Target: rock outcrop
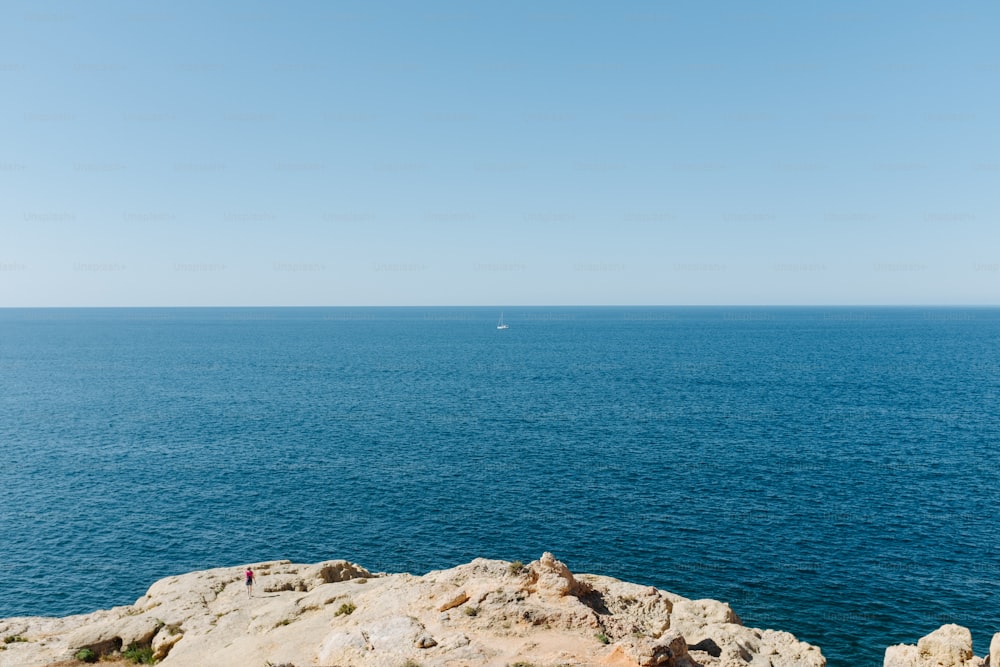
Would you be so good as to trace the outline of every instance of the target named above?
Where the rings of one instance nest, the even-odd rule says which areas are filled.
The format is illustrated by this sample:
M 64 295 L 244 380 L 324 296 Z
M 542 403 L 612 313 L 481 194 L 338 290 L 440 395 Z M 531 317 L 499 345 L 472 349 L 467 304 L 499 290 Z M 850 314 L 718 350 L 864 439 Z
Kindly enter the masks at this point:
M 886 649 L 883 667 L 983 667 L 1000 665 L 1000 633 L 995 634 L 992 639 L 989 658 L 981 658 L 974 656 L 972 635 L 969 629 L 955 624 L 948 624 L 919 639 L 916 645 L 895 645 Z
M 577 665 L 629 667 L 822 667 L 827 663 L 819 650 L 784 632 L 746 628 L 728 605 L 710 600 L 690 600 L 658 589 L 596 575 L 575 575 L 549 553 L 528 565 L 483 559 L 426 575 L 376 574 L 342 560 L 302 566 L 285 561 L 257 563 L 257 587 L 251 599 L 242 584 L 242 568 L 221 568 L 167 578 L 155 583 L 134 605 L 64 618 L 13 618 L 0 620 L 0 636 L 16 638 L 0 650 L 0 667 L 30 667 L 73 663 L 76 656 L 101 660 L 131 649 L 155 655 L 165 667 L 262 667 L 273 665 L 473 667 L 530 664 L 538 667 Z M 952 651 L 950 635 L 932 643 L 935 651 Z M 960 646 L 953 655 L 966 655 Z

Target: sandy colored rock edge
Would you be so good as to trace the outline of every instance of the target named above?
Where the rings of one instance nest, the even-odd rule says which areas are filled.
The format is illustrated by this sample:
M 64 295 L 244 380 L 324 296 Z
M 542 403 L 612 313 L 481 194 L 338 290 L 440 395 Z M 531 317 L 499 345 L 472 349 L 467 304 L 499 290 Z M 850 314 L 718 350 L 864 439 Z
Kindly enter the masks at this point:
M 79 650 L 116 659 L 130 646 L 153 653 L 165 667 L 265 667 L 271 665 L 362 667 L 505 667 L 519 663 L 542 667 L 577 665 L 607 665 L 625 667 L 825 667 L 821 651 L 785 632 L 746 628 L 728 604 L 712 600 L 691 600 L 659 589 L 592 574 L 576 575 L 549 553 L 527 565 L 485 559 L 419 576 L 407 574 L 374 574 L 359 565 L 339 560 L 307 565 L 276 561 L 253 564 L 258 580 L 251 598 L 242 582 L 243 567 L 218 568 L 161 579 L 132 605 L 62 618 L 23 617 L 0 620 L 0 637 L 20 637 L 0 651 L 0 667 L 45 667 L 72 665 Z

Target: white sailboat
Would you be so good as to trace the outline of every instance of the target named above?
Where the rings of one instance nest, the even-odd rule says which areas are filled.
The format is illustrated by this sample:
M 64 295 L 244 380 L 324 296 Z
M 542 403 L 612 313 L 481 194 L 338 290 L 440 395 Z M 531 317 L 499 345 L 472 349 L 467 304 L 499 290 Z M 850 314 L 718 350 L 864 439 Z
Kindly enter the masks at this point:
M 505 330 L 509 328 L 509 325 L 505 324 L 503 320 L 503 313 L 501 312 L 499 320 L 496 328 L 499 330 Z

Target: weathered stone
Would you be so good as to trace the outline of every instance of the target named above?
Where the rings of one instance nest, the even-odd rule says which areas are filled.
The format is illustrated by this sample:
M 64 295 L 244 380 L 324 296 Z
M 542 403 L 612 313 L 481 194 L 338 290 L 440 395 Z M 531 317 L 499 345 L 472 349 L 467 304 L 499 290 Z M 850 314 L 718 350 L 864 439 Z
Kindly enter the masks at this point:
M 311 567 L 310 572 L 323 583 L 336 583 L 351 580 L 366 580 L 374 575 L 368 570 L 356 564 L 343 560 L 335 560 L 320 563 Z
M 887 648 L 885 652 L 883 663 L 883 667 L 919 667 L 920 663 L 919 651 L 915 645 L 895 645 Z
M 760 632 L 759 642 L 761 647 L 760 655 L 767 657 L 771 667 L 820 667 L 826 663 L 825 659 L 817 648 L 799 640 L 788 632 L 778 631 L 768 629 Z
M 551 553 L 545 552 L 540 559 L 529 564 L 529 581 L 527 588 L 532 591 L 545 595 L 560 596 L 585 594 L 589 590 L 586 584 L 577 581 L 566 565 L 556 559 Z
M 159 619 L 146 615 L 140 616 L 127 616 L 117 621 L 107 621 L 81 627 L 69 635 L 67 642 L 71 650 L 89 649 L 97 655 L 106 655 L 127 647 L 133 644 L 140 645 L 149 645 L 154 636 L 163 624 Z
M 81 627 L 70 634 L 66 639 L 67 647 L 74 652 L 84 649 L 88 649 L 98 656 L 104 656 L 121 649 L 124 644 L 117 627 L 110 622 Z
M 699 600 L 685 600 L 674 605 L 673 610 L 674 623 L 689 623 L 693 625 L 722 624 L 729 623 L 741 625 L 739 618 L 728 604 L 714 600 L 703 599 Z
M 152 639 L 151 646 L 153 650 L 155 659 L 161 661 L 167 656 L 176 643 L 180 641 L 183 637 L 183 632 L 178 626 L 168 626 L 160 629 Z
M 818 650 L 796 641 L 790 634 L 743 628 L 729 606 L 711 601 L 691 601 L 668 592 L 596 575 L 576 575 L 548 553 L 519 576 L 512 576 L 507 562 L 477 559 L 468 564 L 419 576 L 405 574 L 375 575 L 343 560 L 307 565 L 276 561 L 254 564 L 260 593 L 249 599 L 241 579 L 244 564 L 158 580 L 134 605 L 61 619 L 28 618 L 0 620 L 0 629 L 29 639 L 0 652 L 0 667 L 40 667 L 67 660 L 80 648 L 92 648 L 103 654 L 113 653 L 133 642 L 151 646 L 163 667 L 210 664 L 214 667 L 242 667 L 249 664 L 352 665 L 356 667 L 395 666 L 411 661 L 430 667 L 447 665 L 568 664 L 615 664 L 629 667 L 744 667 L 751 665 L 814 667 L 824 664 Z M 711 651 L 690 656 L 687 645 L 699 643 L 684 633 L 687 626 L 711 640 L 698 645 Z
M 464 590 L 460 590 L 441 605 L 437 611 L 444 612 L 459 606 L 465 603 L 470 599 L 468 594 Z
M 376 650 L 383 651 L 389 648 L 404 647 L 414 644 L 417 638 L 424 633 L 424 626 L 416 619 L 410 616 L 403 615 L 377 619 L 373 622 L 364 626 L 368 643 Z
M 971 632 L 966 628 L 952 623 L 941 627 L 918 641 L 917 646 L 921 659 L 928 662 L 932 665 L 941 665 L 945 667 L 962 667 L 964 663 L 973 657 L 972 639 Z
M 952 624 L 948 624 L 919 639 L 917 645 L 899 645 L 888 647 L 885 653 L 883 667 L 983 667 L 994 663 L 1000 659 L 1000 633 L 994 636 L 991 646 L 991 654 L 997 653 L 996 657 L 979 658 L 973 655 L 971 632 L 966 628 Z
M 618 642 L 603 659 L 604 664 L 626 667 L 687 667 L 691 662 L 688 658 L 688 651 L 686 641 L 678 632 L 668 632 L 659 638 L 639 637 L 631 637 Z
M 721 645 L 732 638 L 735 634 L 739 634 L 740 620 L 728 604 L 713 600 L 702 599 L 700 600 L 680 600 L 673 603 L 670 619 L 670 627 L 682 633 L 690 644 L 697 644 L 706 640 L 712 640 Z
M 442 641 L 442 649 L 454 649 L 468 646 L 471 642 L 470 638 L 464 634 L 460 633 L 459 634 L 453 635 L 446 638 Z

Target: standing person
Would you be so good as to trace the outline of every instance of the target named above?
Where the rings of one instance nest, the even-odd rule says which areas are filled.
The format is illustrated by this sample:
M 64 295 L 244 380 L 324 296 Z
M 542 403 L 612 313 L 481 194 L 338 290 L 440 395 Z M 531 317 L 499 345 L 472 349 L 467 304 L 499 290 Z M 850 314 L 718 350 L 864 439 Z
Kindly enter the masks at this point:
M 254 574 L 250 566 L 247 566 L 245 573 L 245 581 L 248 597 L 252 597 L 252 592 L 254 581 Z

